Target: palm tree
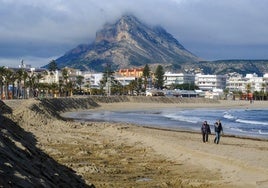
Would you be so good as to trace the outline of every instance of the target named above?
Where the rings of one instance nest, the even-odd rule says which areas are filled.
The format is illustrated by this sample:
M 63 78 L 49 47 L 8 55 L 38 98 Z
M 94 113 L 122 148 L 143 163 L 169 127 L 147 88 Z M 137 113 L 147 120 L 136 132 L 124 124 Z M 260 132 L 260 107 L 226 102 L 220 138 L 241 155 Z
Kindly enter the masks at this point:
M 246 86 L 247 97 L 246 97 L 248 100 L 249 94 L 251 91 L 251 84 L 249 82 Z
M 23 69 L 19 69 L 16 73 L 17 77 L 16 75 L 17 79 L 17 90 L 16 93 L 17 91 L 16 96 L 18 98 L 20 98 L 21 92 L 21 83 L 22 79 Z
M 17 72 L 12 71 L 14 72 L 13 73 L 11 77 L 11 80 L 10 80 L 12 84 L 12 98 L 14 98 L 15 94 L 15 83 L 17 79 Z
M 64 85 L 63 80 L 60 79 L 59 82 L 59 94 L 62 98 L 64 91 Z
M 41 86 L 40 81 L 44 76 L 44 75 L 48 73 L 45 71 L 41 74 L 41 73 L 36 74 L 36 94 L 35 92 L 37 98 L 39 95 L 40 90 L 41 92 Z
M 30 98 L 36 95 L 33 93 L 35 92 L 36 82 L 36 75 L 34 74 L 32 74 L 28 76 L 28 79 L 27 86 L 29 86 L 30 91 L 29 96 Z
M 23 98 L 26 99 L 27 97 L 27 91 L 26 93 L 27 85 L 28 74 L 24 69 L 22 76 L 23 81 L 24 85 L 23 90 Z
M 54 98 L 56 93 L 56 92 L 59 88 L 59 85 L 56 83 L 52 83 L 51 85 L 50 83 L 50 89 L 52 90 L 52 94 Z
M 8 99 L 9 97 L 9 85 L 12 80 L 13 72 L 11 69 L 5 69 L 4 76 L 5 90 L 5 98 Z
M 72 96 L 73 94 L 73 89 L 75 85 L 74 83 L 70 81 L 69 83 L 68 81 L 65 87 L 67 92 L 66 95 L 67 96 Z
M 266 87 L 266 83 L 262 83 L 262 90 L 261 88 L 262 92 L 262 100 L 264 100 L 264 96 L 265 92 L 264 92 Z
M 6 68 L 2 66 L 1 68 L 0 66 L 0 88 L 1 86 L 0 90 L 1 94 L 1 98 L 3 98 L 4 94 L 3 89 L 4 82 L 3 84 L 4 79 L 4 75 Z

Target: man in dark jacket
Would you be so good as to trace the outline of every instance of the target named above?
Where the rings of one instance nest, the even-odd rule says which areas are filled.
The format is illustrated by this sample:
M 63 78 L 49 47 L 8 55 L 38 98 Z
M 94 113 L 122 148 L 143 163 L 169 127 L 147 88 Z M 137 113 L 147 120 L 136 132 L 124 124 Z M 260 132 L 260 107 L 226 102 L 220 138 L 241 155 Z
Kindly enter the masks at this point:
M 208 135 L 212 133 L 211 132 L 209 124 L 206 122 L 208 121 L 204 121 L 201 127 L 201 131 L 204 144 L 206 142 L 208 142 Z
M 214 143 L 219 144 L 221 132 L 223 132 L 222 124 L 221 123 L 219 119 L 214 125 L 215 136 Z

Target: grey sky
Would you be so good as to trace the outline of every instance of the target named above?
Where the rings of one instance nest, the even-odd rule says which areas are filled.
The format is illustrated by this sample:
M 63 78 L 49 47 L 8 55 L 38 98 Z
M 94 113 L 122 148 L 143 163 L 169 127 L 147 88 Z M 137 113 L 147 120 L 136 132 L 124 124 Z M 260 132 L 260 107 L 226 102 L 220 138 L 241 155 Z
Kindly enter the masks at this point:
M 184 47 L 198 56 L 206 60 L 229 59 L 268 59 L 268 14 L 267 10 L 268 4 L 268 0 L 152 0 L 82 0 L 84 1 L 70 0 L 0 0 L 0 66 L 18 66 L 22 58 L 26 64 L 32 64 L 33 67 L 37 67 L 47 64 L 50 60 L 55 59 L 71 49 L 82 43 L 90 43 L 95 37 L 96 31 L 102 27 L 105 22 L 112 22 L 119 18 L 122 14 L 131 13 L 144 22 L 151 25 L 161 25 L 179 41 Z

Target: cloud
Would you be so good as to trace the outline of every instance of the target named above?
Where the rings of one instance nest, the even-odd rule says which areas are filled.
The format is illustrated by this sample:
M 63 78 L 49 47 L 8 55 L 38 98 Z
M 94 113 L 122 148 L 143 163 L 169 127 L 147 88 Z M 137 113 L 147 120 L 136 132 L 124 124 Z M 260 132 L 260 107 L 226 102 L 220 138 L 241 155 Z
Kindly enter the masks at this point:
M 268 54 L 261 54 L 267 49 L 268 39 L 268 14 L 266 10 L 268 6 L 268 1 L 264 0 L 259 0 L 255 1 L 249 0 L 226 0 L 222 1 L 208 0 L 130 0 L 97 0 L 78 1 L 72 0 L 52 0 L 48 1 L 42 0 L 0 0 L 0 21 L 1 25 L 0 30 L 0 58 L 19 58 L 24 56 L 41 58 L 45 58 L 61 56 L 67 51 L 82 43 L 89 43 L 94 40 L 96 32 L 107 22 L 112 22 L 119 18 L 122 14 L 131 13 L 135 15 L 142 21 L 151 25 L 161 25 L 177 39 L 183 45 L 190 51 L 201 57 L 208 59 L 229 59 L 234 57 L 239 58 L 268 58 Z
M 47 64 L 52 60 L 54 60 L 58 57 L 53 56 L 49 57 L 45 57 L 29 56 L 19 56 L 21 57 L 5 58 L 0 58 L 0 66 L 9 67 L 18 68 L 21 64 L 22 59 L 25 65 L 29 65 L 36 68 L 39 68 Z

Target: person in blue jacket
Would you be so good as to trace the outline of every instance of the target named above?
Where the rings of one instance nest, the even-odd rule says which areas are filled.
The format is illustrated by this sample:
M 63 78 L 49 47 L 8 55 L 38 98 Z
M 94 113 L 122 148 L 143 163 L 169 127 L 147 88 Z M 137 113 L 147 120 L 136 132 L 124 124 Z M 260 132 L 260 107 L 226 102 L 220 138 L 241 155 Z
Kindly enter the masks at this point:
M 215 122 L 214 126 L 215 136 L 214 143 L 219 144 L 221 133 L 223 133 L 223 128 L 220 120 L 216 121 L 218 122 Z

